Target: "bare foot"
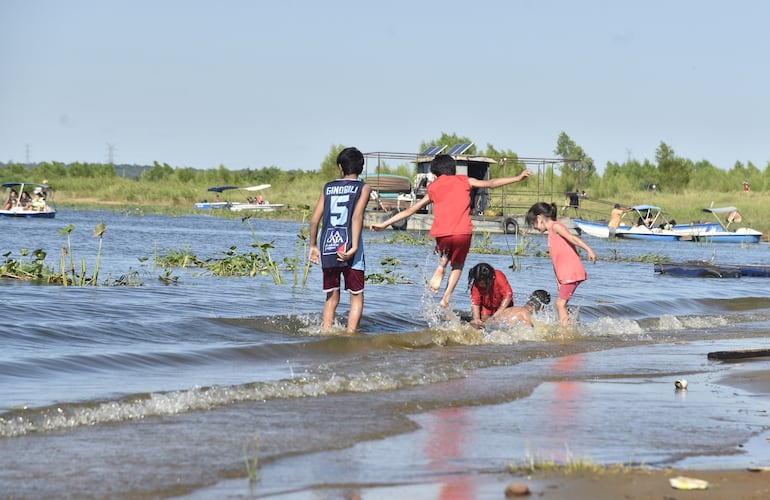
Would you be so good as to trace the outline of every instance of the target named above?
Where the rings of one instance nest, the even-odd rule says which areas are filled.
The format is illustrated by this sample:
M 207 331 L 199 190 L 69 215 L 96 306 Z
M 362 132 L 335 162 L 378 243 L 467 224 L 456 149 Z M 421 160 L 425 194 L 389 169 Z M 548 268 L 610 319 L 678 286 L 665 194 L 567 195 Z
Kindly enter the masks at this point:
M 432 278 L 430 279 L 429 283 L 430 289 L 435 293 L 439 293 L 444 274 L 444 268 L 439 266 L 436 270 Z
M 445 308 L 444 309 L 448 308 L 449 304 L 449 303 L 448 299 L 444 298 L 443 297 L 439 304 L 441 308 Z

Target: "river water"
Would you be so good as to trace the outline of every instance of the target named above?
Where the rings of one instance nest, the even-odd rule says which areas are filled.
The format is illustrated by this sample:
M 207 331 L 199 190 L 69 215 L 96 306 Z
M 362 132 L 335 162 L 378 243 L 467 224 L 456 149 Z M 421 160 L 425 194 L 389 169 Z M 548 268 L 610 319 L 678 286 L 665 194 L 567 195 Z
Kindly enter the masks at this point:
M 627 258 L 659 256 L 673 260 L 710 259 L 724 263 L 770 264 L 768 243 L 754 245 L 586 240 L 600 257 L 570 303 L 579 319 L 574 333 L 562 338 L 551 309 L 536 318 L 536 328 L 521 326 L 478 332 L 438 313 L 437 298 L 423 285 L 436 266 L 431 244 L 387 243 L 393 233 L 366 233 L 367 272 L 396 276 L 396 284 L 367 284 L 360 336 L 320 334 L 321 271 L 314 266 L 305 285 L 294 285 L 291 270 L 280 271 L 289 284 L 276 286 L 270 276 L 214 277 L 198 269 L 162 269 L 154 266 L 155 256 L 183 250 L 203 259 L 223 258 L 233 245 L 238 253 L 254 252 L 253 242 L 274 242 L 270 254 L 278 263 L 297 254 L 299 222 L 225 220 L 209 216 L 176 217 L 94 211 L 62 211 L 52 220 L 1 220 L 4 253 L 17 260 L 22 249 L 47 251 L 47 263 L 58 267 L 62 246 L 69 247 L 75 263 L 92 273 L 99 253 L 99 281 L 113 282 L 128 273 L 139 286 L 60 287 L 0 279 L 4 315 L 0 328 L 0 490 L 8 498 L 152 498 L 177 496 L 193 498 L 341 498 L 358 488 L 379 485 L 417 485 L 445 477 L 459 498 L 483 498 L 462 477 L 502 471 L 511 463 L 582 459 L 604 464 L 736 468 L 770 464 L 768 398 L 724 382 L 741 371 L 770 368 L 764 360 L 730 363 L 707 360 L 710 351 L 767 347 L 770 328 L 770 282 L 765 278 L 682 278 L 655 274 L 651 263 L 627 262 Z M 506 254 L 470 254 L 465 269 L 483 260 L 507 272 L 518 305 L 537 287 L 556 293 L 550 259 L 534 256 L 519 257 Z M 530 256 L 547 249 L 543 236 L 492 235 L 480 245 L 491 250 L 525 247 Z M 470 310 L 464 276 L 452 299 L 455 312 Z M 420 498 L 447 498 L 444 491 L 422 490 Z M 344 294 L 337 314 L 344 325 L 348 297 Z M 675 392 L 673 381 L 688 378 L 689 390 Z M 101 241 L 91 233 L 100 221 L 107 225 Z

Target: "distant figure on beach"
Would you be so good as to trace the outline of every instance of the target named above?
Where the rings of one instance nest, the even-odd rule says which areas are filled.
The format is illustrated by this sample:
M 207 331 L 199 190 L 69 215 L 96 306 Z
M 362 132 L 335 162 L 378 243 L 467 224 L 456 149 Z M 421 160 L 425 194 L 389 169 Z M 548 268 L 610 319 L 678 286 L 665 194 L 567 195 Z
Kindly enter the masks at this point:
M 336 310 L 340 300 L 341 277 L 344 277 L 345 289 L 350 293 L 350 308 L 347 325 L 347 334 L 355 334 L 358 330 L 364 304 L 365 261 L 362 231 L 365 209 L 370 197 L 371 187 L 358 178 L 363 171 L 364 161 L 363 155 L 357 148 L 349 147 L 342 150 L 337 157 L 337 162 L 340 178 L 325 184 L 310 220 L 309 237 L 310 242 L 309 259 L 313 264 L 322 264 L 323 276 L 323 291 L 327 293 L 322 315 L 322 331 L 330 331 L 333 327 Z M 318 245 L 319 223 L 323 229 L 320 250 Z
M 628 208 L 621 208 L 620 204 L 616 203 L 613 208 L 611 212 L 609 221 L 608 225 L 609 231 L 609 237 L 614 239 L 617 228 L 620 224 L 622 217 L 631 210 Z
M 495 269 L 488 263 L 479 263 L 470 269 L 468 273 L 468 284 L 471 294 L 471 312 L 472 318 L 469 323 L 476 328 L 483 328 L 486 321 L 491 318 L 497 316 L 500 312 L 513 305 L 513 291 L 504 273 Z
M 538 202 L 531 207 L 526 215 L 527 224 L 541 233 L 547 232 L 547 242 L 557 282 L 558 296 L 555 305 L 562 327 L 568 326 L 569 320 L 567 305 L 578 285 L 587 279 L 587 275 L 577 250 L 577 246 L 585 250 L 589 261 L 596 262 L 596 256 L 591 247 L 578 237 L 571 234 L 565 225 L 557 220 L 557 208 L 554 203 Z
M 531 294 L 524 306 L 512 306 L 501 311 L 489 320 L 489 324 L 511 326 L 519 322 L 522 322 L 530 326 L 534 327 L 532 320 L 532 314 L 539 312 L 549 304 L 551 299 L 550 293 L 545 290 L 538 289 Z
M 434 204 L 433 208 L 434 218 L 429 235 L 437 240 L 435 251 L 439 256 L 439 263 L 429 283 L 431 289 L 435 294 L 439 292 L 447 266 L 451 264 L 451 270 L 448 277 L 445 291 L 439 305 L 444 308 L 448 307 L 451 295 L 461 277 L 466 257 L 470 248 L 473 228 L 470 213 L 471 188 L 497 188 L 508 184 L 520 182 L 533 174 L 532 170 L 527 169 L 515 177 L 482 180 L 464 175 L 456 175 L 456 161 L 451 155 L 441 154 L 435 156 L 431 163 L 430 170 L 437 179 L 427 185 L 427 194 L 418 202 L 381 223 L 371 225 L 371 230 L 379 231 L 426 208 L 430 203 Z

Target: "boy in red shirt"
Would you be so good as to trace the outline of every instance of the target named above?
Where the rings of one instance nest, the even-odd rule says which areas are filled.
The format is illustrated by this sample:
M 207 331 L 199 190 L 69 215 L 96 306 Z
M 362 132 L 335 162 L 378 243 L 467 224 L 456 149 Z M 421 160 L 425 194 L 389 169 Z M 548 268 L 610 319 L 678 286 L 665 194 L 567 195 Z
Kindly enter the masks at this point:
M 436 239 L 436 252 L 439 256 L 439 263 L 429 283 L 430 288 L 437 294 L 440 289 L 446 267 L 451 264 L 451 268 L 444 293 L 440 302 L 441 307 L 448 307 L 451 295 L 461 277 L 465 259 L 470 249 L 472 233 L 472 223 L 470 215 L 470 188 L 495 188 L 522 181 L 532 174 L 532 170 L 527 169 L 515 177 L 481 180 L 463 175 L 456 175 L 456 161 L 452 156 L 444 154 L 434 156 L 430 169 L 437 179 L 428 185 L 426 194 L 419 202 L 378 224 L 371 225 L 370 230 L 381 231 L 394 223 L 409 217 L 433 203 L 434 218 L 429 235 Z

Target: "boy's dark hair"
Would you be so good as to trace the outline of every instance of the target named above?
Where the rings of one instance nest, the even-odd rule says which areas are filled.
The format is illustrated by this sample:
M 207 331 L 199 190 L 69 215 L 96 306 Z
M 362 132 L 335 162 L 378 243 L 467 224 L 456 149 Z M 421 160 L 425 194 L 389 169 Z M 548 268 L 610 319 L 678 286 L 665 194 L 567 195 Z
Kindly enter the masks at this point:
M 445 154 L 435 155 L 435 158 L 431 161 L 430 172 L 437 177 L 444 175 L 456 175 L 456 161 L 452 156 Z
M 356 147 L 347 147 L 338 154 L 337 160 L 337 164 L 340 165 L 345 176 L 353 174 L 359 175 L 363 172 L 364 162 L 364 156 Z
M 534 312 L 541 311 L 546 305 L 550 303 L 551 297 L 549 292 L 545 290 L 539 289 L 533 292 L 527 300 L 527 304 L 531 306 Z
M 526 223 L 531 227 L 536 223 L 536 219 L 538 215 L 546 216 L 552 220 L 557 220 L 557 215 L 558 211 L 555 203 L 541 202 L 534 203 L 525 216 Z
M 487 287 L 491 286 L 495 278 L 495 271 L 493 267 L 487 263 L 479 263 L 470 269 L 468 273 L 468 290 L 472 287 L 475 282 L 480 281 L 484 281 L 487 283 Z

